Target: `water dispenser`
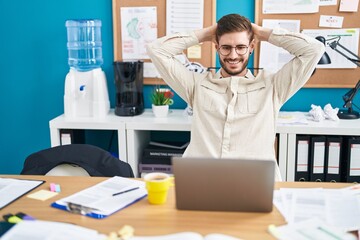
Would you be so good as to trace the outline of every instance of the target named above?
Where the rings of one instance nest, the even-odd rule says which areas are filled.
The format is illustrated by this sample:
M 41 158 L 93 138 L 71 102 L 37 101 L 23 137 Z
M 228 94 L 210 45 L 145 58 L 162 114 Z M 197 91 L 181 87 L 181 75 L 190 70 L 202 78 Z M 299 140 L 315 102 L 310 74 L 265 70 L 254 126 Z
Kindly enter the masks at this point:
M 64 106 L 64 114 L 66 118 L 74 118 L 89 117 L 100 118 L 106 116 L 110 109 L 107 85 L 105 73 L 102 71 L 101 66 L 103 63 L 102 52 L 101 29 L 101 21 L 94 19 L 87 19 L 83 20 L 66 20 L 67 36 L 68 62 L 70 69 L 66 76 L 65 83 Z

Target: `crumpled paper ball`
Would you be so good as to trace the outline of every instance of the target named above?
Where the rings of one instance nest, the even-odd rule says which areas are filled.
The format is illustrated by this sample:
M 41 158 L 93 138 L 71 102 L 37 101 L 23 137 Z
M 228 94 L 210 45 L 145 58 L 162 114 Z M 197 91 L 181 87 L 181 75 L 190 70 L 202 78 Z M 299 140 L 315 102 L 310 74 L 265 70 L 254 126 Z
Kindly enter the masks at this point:
M 310 115 L 314 121 L 319 122 L 324 120 L 325 118 L 325 114 L 321 107 L 313 104 L 311 106 L 312 109 L 309 111 Z
M 331 104 L 326 104 L 324 107 L 324 111 L 326 119 L 328 119 L 334 121 L 339 121 L 339 118 L 337 114 L 338 114 L 339 108 L 332 108 Z

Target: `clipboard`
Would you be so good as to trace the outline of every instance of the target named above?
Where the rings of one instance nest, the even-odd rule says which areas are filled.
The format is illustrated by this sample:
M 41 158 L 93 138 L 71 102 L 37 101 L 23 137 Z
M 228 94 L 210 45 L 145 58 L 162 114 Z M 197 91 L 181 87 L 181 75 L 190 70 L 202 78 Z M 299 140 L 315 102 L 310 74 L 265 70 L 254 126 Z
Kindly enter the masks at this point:
M 29 192 L 41 185 L 46 181 L 42 180 L 38 180 L 22 179 L 4 178 L 0 178 L 0 184 L 6 186 L 1 189 L 0 194 L 0 210 L 4 208 L 8 205 L 15 201 Z
M 91 187 L 82 190 L 76 193 L 56 201 L 51 204 L 52 207 L 63 210 L 97 219 L 103 219 L 139 201 L 148 195 L 145 186 L 145 182 L 116 176 L 99 183 Z

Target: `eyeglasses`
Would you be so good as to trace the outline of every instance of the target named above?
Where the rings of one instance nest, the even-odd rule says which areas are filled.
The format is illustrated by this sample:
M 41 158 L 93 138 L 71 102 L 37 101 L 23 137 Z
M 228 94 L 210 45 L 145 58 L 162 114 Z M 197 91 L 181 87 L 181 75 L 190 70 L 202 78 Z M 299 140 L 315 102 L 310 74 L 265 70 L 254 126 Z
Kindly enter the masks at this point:
M 242 45 L 238 45 L 234 47 L 227 45 L 223 45 L 219 47 L 218 50 L 219 53 L 224 56 L 228 56 L 231 52 L 233 48 L 235 48 L 235 52 L 239 55 L 243 55 L 247 53 L 248 49 L 248 46 Z

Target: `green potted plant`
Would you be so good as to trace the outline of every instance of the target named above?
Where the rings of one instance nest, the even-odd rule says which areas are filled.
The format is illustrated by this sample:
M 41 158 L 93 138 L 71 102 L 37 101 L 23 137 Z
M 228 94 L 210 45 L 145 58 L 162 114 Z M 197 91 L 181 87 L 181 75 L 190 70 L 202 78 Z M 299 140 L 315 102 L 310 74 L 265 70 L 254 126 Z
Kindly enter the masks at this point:
M 154 90 L 151 95 L 152 109 L 153 112 L 156 117 L 166 117 L 168 113 L 169 109 L 169 105 L 173 105 L 173 99 L 174 93 L 168 88 L 160 88 L 158 85 Z

